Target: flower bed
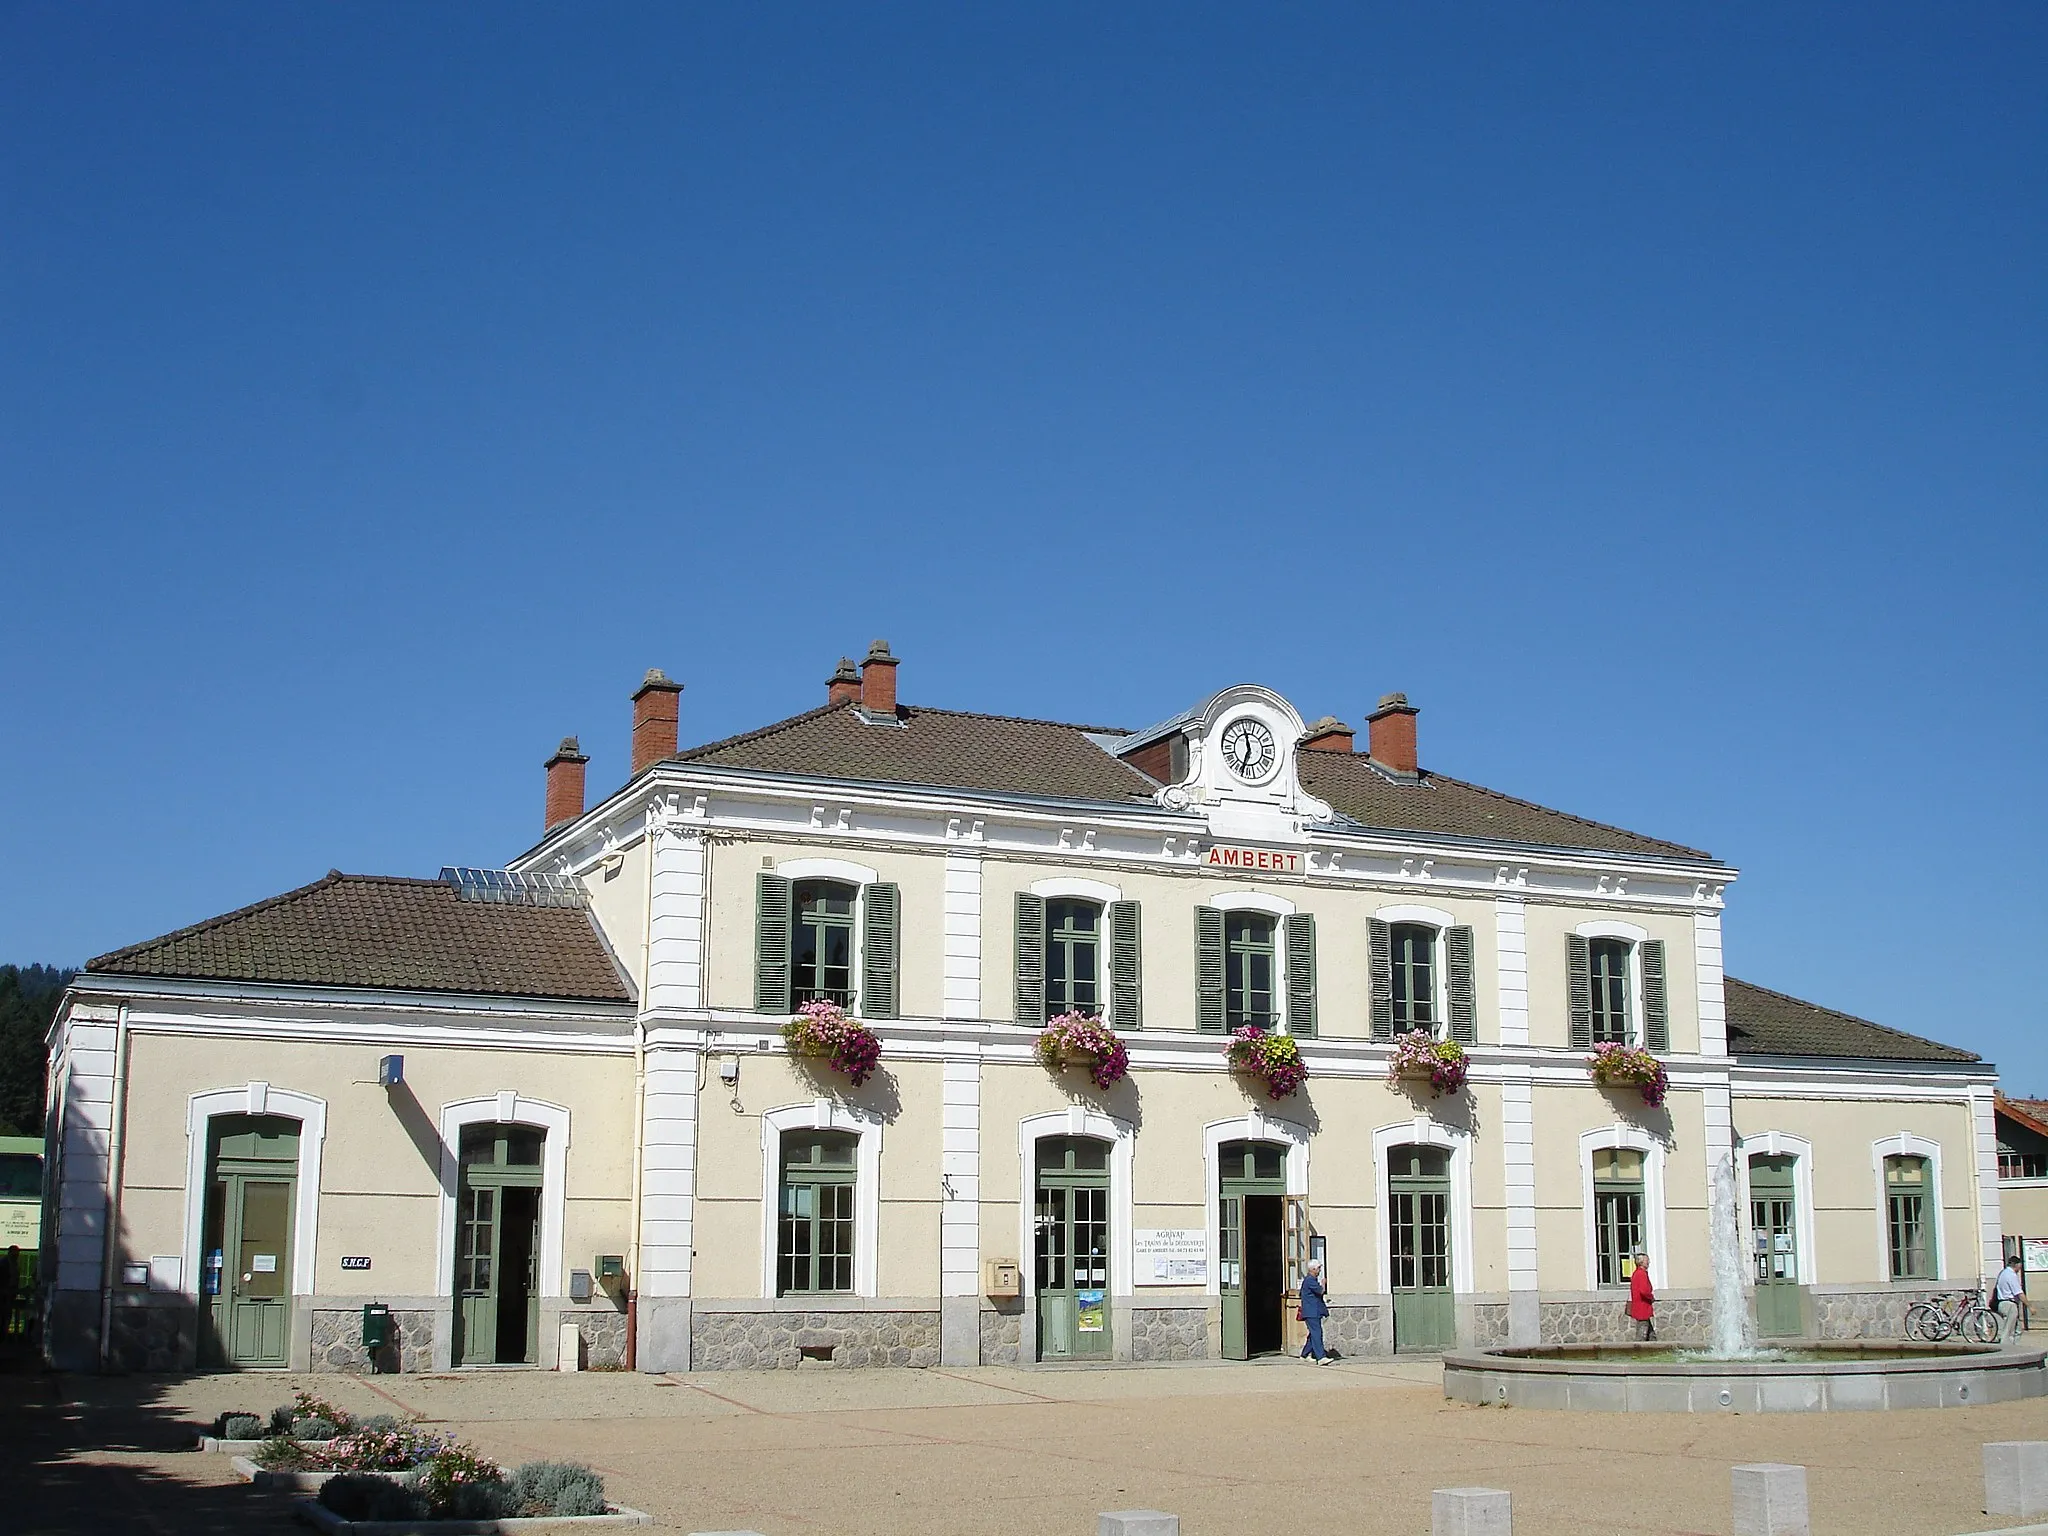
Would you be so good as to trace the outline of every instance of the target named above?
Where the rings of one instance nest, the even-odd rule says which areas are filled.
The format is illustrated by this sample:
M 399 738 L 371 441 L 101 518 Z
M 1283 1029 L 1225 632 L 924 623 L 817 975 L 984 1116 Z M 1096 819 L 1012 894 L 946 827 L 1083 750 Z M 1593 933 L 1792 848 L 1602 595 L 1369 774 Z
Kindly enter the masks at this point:
M 1451 1095 L 1465 1086 L 1470 1065 L 1462 1045 L 1454 1040 L 1436 1040 L 1426 1030 L 1404 1032 L 1395 1039 L 1388 1066 L 1387 1078 L 1390 1083 L 1428 1081 L 1433 1096 Z
M 254 1451 L 272 1445 L 317 1445 L 327 1443 L 349 1432 L 364 1428 L 394 1428 L 405 1422 L 391 1415 L 378 1415 L 359 1420 L 334 1404 L 299 1390 L 291 1404 L 283 1405 L 262 1416 L 236 1411 L 223 1412 L 214 1423 L 212 1434 L 200 1437 L 200 1450 L 212 1452 Z
M 1233 1032 L 1227 1050 L 1227 1059 L 1231 1068 L 1261 1082 L 1269 1098 L 1279 1100 L 1297 1092 L 1309 1074 L 1292 1035 L 1273 1033 L 1254 1025 L 1247 1025 Z
M 853 1086 L 859 1086 L 875 1072 L 882 1051 L 878 1036 L 868 1027 L 849 1017 L 842 1008 L 829 1002 L 815 1001 L 803 1005 L 792 1019 L 782 1027 L 782 1038 L 793 1055 L 826 1060 L 832 1069 L 845 1075 Z
M 1069 1067 L 1084 1067 L 1097 1087 L 1108 1089 L 1126 1076 L 1129 1066 L 1128 1051 L 1121 1039 L 1097 1017 L 1070 1011 L 1052 1018 L 1038 1037 L 1035 1048 L 1041 1060 L 1054 1072 Z
M 1638 1088 L 1646 1105 L 1654 1109 L 1664 1103 L 1669 1087 L 1668 1074 L 1660 1061 L 1645 1049 L 1614 1043 L 1597 1045 L 1587 1061 L 1590 1076 L 1600 1086 L 1608 1088 L 1631 1086 Z

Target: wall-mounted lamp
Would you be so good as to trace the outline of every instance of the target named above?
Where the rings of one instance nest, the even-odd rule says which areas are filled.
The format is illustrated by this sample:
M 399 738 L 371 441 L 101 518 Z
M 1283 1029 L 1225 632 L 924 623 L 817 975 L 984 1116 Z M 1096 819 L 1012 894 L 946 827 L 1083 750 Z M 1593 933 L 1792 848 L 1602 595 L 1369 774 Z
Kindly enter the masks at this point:
M 404 1085 L 404 1056 L 397 1054 L 390 1054 L 380 1058 L 378 1084 L 387 1089 Z

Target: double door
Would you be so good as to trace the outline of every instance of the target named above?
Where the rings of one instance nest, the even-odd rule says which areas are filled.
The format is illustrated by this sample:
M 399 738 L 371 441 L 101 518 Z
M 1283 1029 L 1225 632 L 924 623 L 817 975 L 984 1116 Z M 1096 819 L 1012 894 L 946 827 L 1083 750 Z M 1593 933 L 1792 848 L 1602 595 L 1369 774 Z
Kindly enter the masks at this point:
M 201 1287 L 204 1298 L 202 1357 L 208 1365 L 281 1369 L 288 1363 L 299 1122 L 279 1117 L 216 1117 L 211 1123 L 211 1173 L 204 1213 Z
M 468 1127 L 463 1132 L 457 1214 L 455 1363 L 459 1365 L 528 1364 L 536 1361 L 539 1303 L 538 1249 L 543 1132 L 530 1127 L 495 1123 Z
M 1760 1337 L 1797 1337 L 1803 1332 L 1797 1240 L 1796 1201 L 1793 1172 L 1795 1159 L 1790 1156 L 1756 1156 L 1750 1160 L 1750 1197 L 1756 1313 Z
M 1036 1185 L 1034 1274 L 1040 1359 L 1046 1360 L 1108 1359 L 1112 1354 L 1108 1145 L 1092 1138 L 1048 1138 L 1039 1142 Z
M 1388 1250 L 1396 1352 L 1439 1352 L 1455 1345 L 1456 1337 L 1450 1237 L 1450 1185 L 1447 1153 L 1439 1148 L 1404 1146 L 1391 1151 L 1388 1197 Z

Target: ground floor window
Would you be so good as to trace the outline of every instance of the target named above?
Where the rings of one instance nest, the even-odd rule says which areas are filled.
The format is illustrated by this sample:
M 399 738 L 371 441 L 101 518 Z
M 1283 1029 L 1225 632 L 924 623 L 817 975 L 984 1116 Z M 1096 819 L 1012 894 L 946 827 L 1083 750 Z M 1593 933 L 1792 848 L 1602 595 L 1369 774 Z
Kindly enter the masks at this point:
M 1884 1163 L 1886 1215 L 1890 1275 L 1893 1280 L 1931 1280 L 1936 1278 L 1931 1207 L 1932 1185 L 1930 1160 L 1915 1156 L 1888 1156 Z
M 777 1274 L 777 1294 L 851 1293 L 854 1288 L 854 1206 L 857 1138 L 853 1133 L 836 1131 L 796 1131 L 783 1134 Z
M 1602 1286 L 1627 1284 L 1633 1274 L 1635 1253 L 1645 1246 L 1644 1213 L 1644 1160 L 1642 1151 L 1626 1149 L 1598 1149 L 1593 1152 L 1596 1283 Z

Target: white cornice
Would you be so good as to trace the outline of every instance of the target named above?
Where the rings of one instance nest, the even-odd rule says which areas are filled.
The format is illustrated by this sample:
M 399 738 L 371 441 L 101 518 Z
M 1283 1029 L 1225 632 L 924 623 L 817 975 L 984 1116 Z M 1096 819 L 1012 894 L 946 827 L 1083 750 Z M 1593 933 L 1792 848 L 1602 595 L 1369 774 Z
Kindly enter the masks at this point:
M 224 1006 L 249 1014 L 266 1016 L 299 1013 L 326 1018 L 349 1014 L 406 1015 L 500 1020 L 510 1027 L 518 1023 L 560 1023 L 574 1030 L 630 1030 L 638 1013 L 633 1003 L 580 1002 L 376 989 L 295 987 L 258 983 L 90 974 L 75 979 L 66 998 L 83 1001 L 98 996 L 121 999 L 137 1006 L 151 999 L 164 1005 L 165 1016 L 218 1009 Z

